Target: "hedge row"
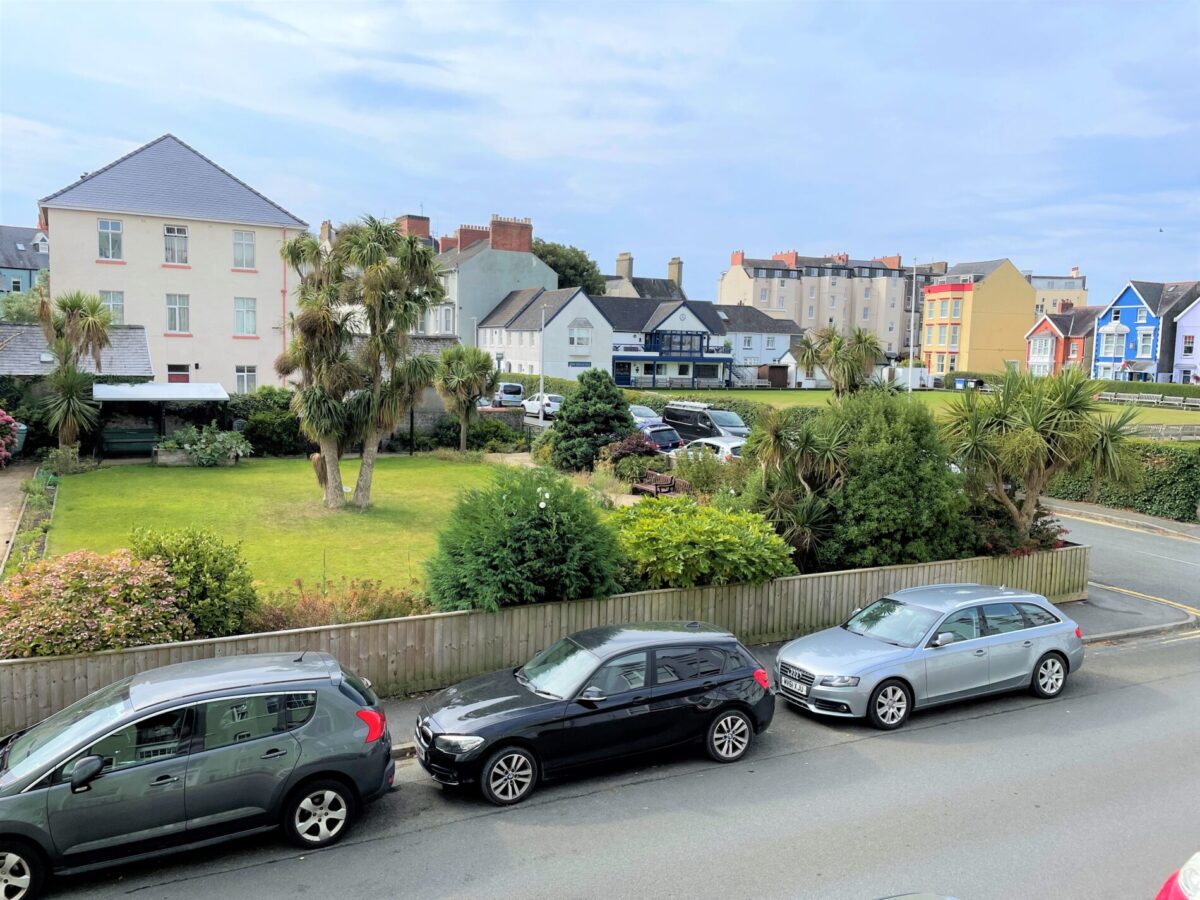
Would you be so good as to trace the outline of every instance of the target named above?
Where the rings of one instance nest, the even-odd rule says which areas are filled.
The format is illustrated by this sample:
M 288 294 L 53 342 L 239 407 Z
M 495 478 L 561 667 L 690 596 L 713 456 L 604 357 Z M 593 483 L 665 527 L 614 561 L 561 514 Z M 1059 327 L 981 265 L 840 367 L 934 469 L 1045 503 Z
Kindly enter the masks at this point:
M 1197 522 L 1200 503 L 1200 446 L 1192 446 L 1139 441 L 1134 443 L 1135 451 L 1142 461 L 1142 469 L 1134 484 L 1127 486 L 1103 483 L 1094 502 L 1110 507 L 1129 509 L 1150 515 L 1186 522 Z M 1046 493 L 1048 497 L 1076 501 L 1092 501 L 1092 468 L 1089 464 L 1076 473 L 1061 475 L 1052 482 Z
M 1200 385 L 1191 385 L 1149 382 L 1134 382 L 1111 380 L 1098 380 L 1099 391 L 1106 392 L 1156 394 L 1164 396 L 1200 397 Z M 963 371 L 943 373 L 946 386 L 952 387 L 956 378 L 981 379 L 986 383 L 997 383 L 1002 379 L 1002 375 L 995 373 L 986 373 Z

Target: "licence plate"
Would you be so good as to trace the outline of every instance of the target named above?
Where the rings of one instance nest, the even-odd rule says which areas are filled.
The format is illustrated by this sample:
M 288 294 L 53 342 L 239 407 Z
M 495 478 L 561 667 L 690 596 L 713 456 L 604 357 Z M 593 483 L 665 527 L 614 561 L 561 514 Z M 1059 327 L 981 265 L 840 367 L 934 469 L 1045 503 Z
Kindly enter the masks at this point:
M 786 689 L 791 690 L 802 696 L 807 696 L 808 692 L 808 686 L 802 683 L 786 677 L 781 677 L 782 686 Z
M 415 742 L 415 754 L 418 761 L 423 762 L 425 761 L 425 750 L 419 742 Z

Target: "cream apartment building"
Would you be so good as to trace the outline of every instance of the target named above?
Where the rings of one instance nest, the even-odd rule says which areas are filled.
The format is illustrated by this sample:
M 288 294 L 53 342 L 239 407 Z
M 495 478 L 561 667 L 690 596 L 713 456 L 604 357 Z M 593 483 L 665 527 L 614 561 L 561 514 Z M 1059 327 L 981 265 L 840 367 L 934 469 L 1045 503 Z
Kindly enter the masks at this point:
M 50 235 L 51 297 L 78 290 L 98 295 L 111 310 L 115 323 L 146 327 L 155 381 L 220 383 L 229 393 L 250 391 L 261 385 L 280 383 L 272 364 L 288 341 L 285 324 L 294 307 L 295 275 L 280 260 L 281 243 L 308 229 L 302 221 L 169 133 L 39 201 L 41 220 Z

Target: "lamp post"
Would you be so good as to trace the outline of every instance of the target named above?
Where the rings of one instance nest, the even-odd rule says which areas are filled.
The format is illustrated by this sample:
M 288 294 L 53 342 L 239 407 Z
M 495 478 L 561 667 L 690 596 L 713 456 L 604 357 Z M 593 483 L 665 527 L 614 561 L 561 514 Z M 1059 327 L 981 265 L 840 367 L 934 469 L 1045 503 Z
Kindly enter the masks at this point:
M 546 402 L 544 388 L 544 377 L 545 323 L 545 305 L 541 306 L 541 329 L 539 333 L 539 424 L 544 427 L 544 411 Z
M 908 391 L 910 395 L 913 390 L 913 358 L 915 334 L 916 295 L 917 281 L 917 259 L 913 258 L 913 282 L 911 296 L 909 331 L 908 377 Z

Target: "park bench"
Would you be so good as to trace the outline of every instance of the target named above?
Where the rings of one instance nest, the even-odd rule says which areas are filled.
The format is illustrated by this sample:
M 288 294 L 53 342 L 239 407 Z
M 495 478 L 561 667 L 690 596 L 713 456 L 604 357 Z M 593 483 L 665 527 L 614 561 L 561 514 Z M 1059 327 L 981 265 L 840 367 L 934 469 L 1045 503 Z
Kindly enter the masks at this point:
M 1126 393 L 1116 393 L 1115 396 L 1116 402 L 1125 403 L 1136 403 L 1138 398 L 1138 394 Z
M 1189 409 L 1200 410 L 1200 397 L 1190 397 L 1184 399 L 1184 408 Z
M 161 438 L 156 428 L 107 426 L 101 431 L 101 450 L 103 454 L 116 453 L 144 453 L 149 454 L 158 443 Z
M 675 496 L 690 493 L 690 484 L 686 481 L 677 477 L 648 470 L 642 482 L 633 485 L 632 490 L 633 495 L 664 496 Z
M 1107 402 L 1117 402 L 1117 396 L 1116 392 L 1099 392 L 1099 400 Z
M 1184 398 L 1181 396 L 1163 396 L 1159 405 L 1165 407 L 1180 408 L 1181 410 L 1184 406 Z
M 1160 404 L 1163 398 L 1162 395 L 1151 393 L 1142 393 L 1137 396 L 1137 402 L 1140 404 L 1156 406 Z

